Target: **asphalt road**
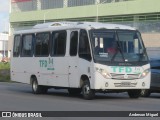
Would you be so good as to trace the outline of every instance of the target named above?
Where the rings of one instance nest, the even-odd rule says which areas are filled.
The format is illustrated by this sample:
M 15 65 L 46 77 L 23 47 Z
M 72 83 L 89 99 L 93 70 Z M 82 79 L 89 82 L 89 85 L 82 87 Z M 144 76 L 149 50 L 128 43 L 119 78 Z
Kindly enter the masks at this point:
M 147 98 L 131 99 L 128 97 L 127 93 L 117 93 L 101 94 L 97 94 L 95 99 L 93 100 L 85 100 L 80 96 L 69 96 L 67 90 L 60 90 L 50 89 L 48 93 L 44 95 L 36 95 L 32 94 L 31 87 L 32 86 L 24 84 L 18 83 L 2 83 L 4 82 L 0 83 L 0 111 L 160 111 L 160 92 L 159 94 L 153 93 L 152 92 L 151 97 Z M 66 119 L 64 118 L 57 118 L 57 120 L 61 120 Z M 67 120 L 71 120 L 74 118 L 66 118 Z M 96 120 L 96 117 L 91 120 Z M 88 118 L 86 119 L 90 119 L 92 118 Z M 107 120 L 106 118 L 103 119 Z

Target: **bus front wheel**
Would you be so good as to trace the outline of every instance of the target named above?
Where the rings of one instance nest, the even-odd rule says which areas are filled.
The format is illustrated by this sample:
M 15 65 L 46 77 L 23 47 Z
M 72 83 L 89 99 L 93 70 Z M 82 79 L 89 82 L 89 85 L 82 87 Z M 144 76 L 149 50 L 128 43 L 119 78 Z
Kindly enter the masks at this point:
M 144 97 L 149 97 L 151 93 L 151 91 L 147 89 L 142 89 L 141 92 L 141 96 Z
M 84 99 L 89 100 L 93 99 L 95 96 L 95 91 L 90 88 L 90 84 L 89 81 L 84 81 L 82 87 L 82 94 Z

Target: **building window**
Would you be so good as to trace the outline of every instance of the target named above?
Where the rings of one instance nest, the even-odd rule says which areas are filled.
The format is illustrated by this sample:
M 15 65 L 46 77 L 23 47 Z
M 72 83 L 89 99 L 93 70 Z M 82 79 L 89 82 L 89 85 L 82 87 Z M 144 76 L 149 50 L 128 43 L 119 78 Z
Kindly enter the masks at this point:
M 70 40 L 70 56 L 76 56 L 77 55 L 77 51 L 78 39 L 78 31 L 74 31 L 71 33 Z
M 56 32 L 53 32 L 52 35 L 53 35 L 52 38 L 52 47 L 53 45 L 52 50 L 52 56 L 64 56 L 66 51 L 66 38 L 67 34 L 66 31 L 60 31 Z
M 27 35 L 23 35 L 22 38 L 22 48 L 21 55 L 23 56 L 27 56 L 25 57 L 29 56 L 28 57 L 33 55 L 33 47 L 32 42 L 33 44 L 34 35 L 33 34 L 29 34 Z
M 80 6 L 89 5 L 94 5 L 95 4 L 95 0 L 68 0 L 68 7 Z
M 91 55 L 89 41 L 88 36 L 86 30 L 80 30 L 79 46 L 79 57 L 85 59 L 89 61 L 91 60 Z
M 14 38 L 14 42 L 13 53 L 13 57 L 18 57 L 19 56 L 20 46 L 21 36 L 20 35 L 16 35 Z
M 48 32 L 46 33 L 37 33 L 36 36 L 35 51 L 35 56 L 43 56 L 41 57 L 45 56 L 48 56 L 49 54 L 49 47 L 50 33 Z
M 115 1 L 112 0 L 100 0 L 99 4 L 100 3 L 110 3 Z
M 59 8 L 63 8 L 63 0 L 40 0 L 41 2 L 41 7 L 42 11 L 44 9 L 50 9 Z
M 37 10 L 37 0 L 11 0 L 11 11 L 14 12 L 19 12 L 28 11 L 32 11 Z

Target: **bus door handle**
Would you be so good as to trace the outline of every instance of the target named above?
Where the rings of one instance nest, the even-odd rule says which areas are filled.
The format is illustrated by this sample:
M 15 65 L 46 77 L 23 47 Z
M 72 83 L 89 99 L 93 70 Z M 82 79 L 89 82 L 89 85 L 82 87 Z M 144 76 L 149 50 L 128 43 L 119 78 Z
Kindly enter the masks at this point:
M 90 67 L 88 67 L 88 73 L 90 73 Z

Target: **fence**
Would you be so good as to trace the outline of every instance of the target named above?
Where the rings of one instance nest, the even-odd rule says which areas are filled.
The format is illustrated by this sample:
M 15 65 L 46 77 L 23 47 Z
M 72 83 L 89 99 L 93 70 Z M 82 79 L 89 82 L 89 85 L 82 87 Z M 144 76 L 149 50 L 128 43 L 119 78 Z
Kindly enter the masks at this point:
M 53 9 L 57 8 L 70 7 L 81 6 L 90 5 L 94 5 L 98 3 L 104 3 L 108 4 L 106 3 L 118 2 L 129 1 L 133 1 L 131 0 L 12 0 L 11 5 L 11 12 L 18 12 L 31 11 L 38 10 Z

